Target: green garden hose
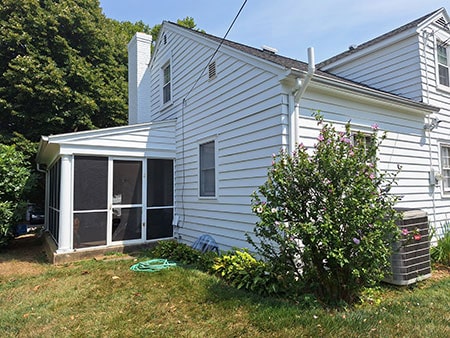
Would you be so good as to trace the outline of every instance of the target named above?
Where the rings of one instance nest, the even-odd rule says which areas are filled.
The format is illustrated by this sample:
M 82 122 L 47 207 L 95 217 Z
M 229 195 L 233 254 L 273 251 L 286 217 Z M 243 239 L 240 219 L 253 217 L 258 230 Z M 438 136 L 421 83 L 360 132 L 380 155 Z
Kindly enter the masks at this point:
M 130 267 L 130 270 L 136 271 L 149 272 L 155 272 L 172 267 L 176 266 L 176 263 L 172 262 L 170 262 L 166 259 L 151 259 L 151 260 L 140 262 Z

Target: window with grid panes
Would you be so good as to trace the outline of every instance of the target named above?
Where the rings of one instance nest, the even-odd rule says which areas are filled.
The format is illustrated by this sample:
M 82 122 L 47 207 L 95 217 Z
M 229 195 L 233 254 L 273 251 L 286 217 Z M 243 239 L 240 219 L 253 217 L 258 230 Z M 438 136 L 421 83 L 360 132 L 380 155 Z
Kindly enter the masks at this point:
M 214 197 L 216 193 L 215 182 L 215 142 L 211 141 L 200 145 L 200 187 L 200 196 L 205 197 Z
M 439 85 L 450 86 L 449 75 L 448 51 L 448 46 L 447 46 L 443 44 L 438 44 L 437 49 L 438 68 L 439 78 Z
M 163 68 L 163 102 L 164 104 L 170 101 L 171 101 L 171 70 L 170 63 Z
M 443 180 L 443 186 L 444 192 L 446 192 L 450 193 L 450 145 L 442 145 L 441 148 L 441 165 Z

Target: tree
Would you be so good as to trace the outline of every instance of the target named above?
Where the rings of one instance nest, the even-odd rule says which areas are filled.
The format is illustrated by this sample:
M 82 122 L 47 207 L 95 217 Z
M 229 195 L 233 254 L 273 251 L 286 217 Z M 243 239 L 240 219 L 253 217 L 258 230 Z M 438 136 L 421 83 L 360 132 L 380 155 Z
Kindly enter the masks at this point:
M 0 7 L 0 143 L 15 146 L 16 151 L 23 155 L 22 169 L 27 172 L 35 173 L 34 156 L 40 136 L 123 125 L 127 123 L 128 82 L 127 65 L 128 67 L 127 44 L 136 32 L 151 33 L 150 27 L 141 21 L 136 23 L 116 21 L 105 17 L 97 0 L 2 0 Z M 26 190 L 20 197 L 21 200 L 42 204 L 44 183 L 32 180 L 40 187 Z M 178 22 L 190 28 L 195 28 L 194 19 L 187 18 Z M 157 32 L 156 27 L 152 31 Z
M 30 181 L 34 179 L 34 175 L 29 172 L 26 167 L 26 160 L 24 155 L 13 146 L 4 145 L 0 143 L 0 246 L 4 245 L 12 233 L 12 229 L 15 222 L 20 221 L 24 214 L 26 204 L 23 200 L 23 196 L 31 186 Z
M 179 19 L 177 20 L 177 24 L 184 27 L 202 32 L 206 32 L 205 31 L 198 28 L 193 18 L 188 16 L 183 19 Z M 158 37 L 159 39 L 159 35 L 162 25 L 163 24 L 156 24 L 156 25 L 152 27 L 150 31 L 150 34 L 153 38 L 155 42 Z
M 309 150 L 300 143 L 293 154 L 283 151 L 275 158 L 266 183 L 255 192 L 252 202 L 253 211 L 260 219 L 254 229 L 259 241 L 249 240 L 262 257 L 278 269 L 278 273 L 295 286 L 300 284 L 325 302 L 353 302 L 358 296 L 362 288 L 379 281 L 390 271 L 391 244 L 397 239 L 398 233 L 396 222 L 398 215 L 394 208 L 396 197 L 388 193 L 397 173 L 382 173 L 377 166 L 376 155 L 380 143 L 374 126 L 374 131 L 370 138 L 360 133 L 353 135 L 348 122 L 345 131 L 337 132 L 333 126 L 324 123 L 321 116 L 317 115 L 318 122 L 322 127 L 315 148 Z
M 40 135 L 53 134 L 121 125 L 127 122 L 127 53 L 126 46 L 132 35 L 137 31 L 150 31 L 149 27 L 141 22 L 136 24 L 118 22 L 107 18 L 102 14 L 98 0 L 39 0 L 3 0 L 0 9 L 0 135 L 7 140 L 11 138 L 14 132 L 22 135 L 33 142 L 39 140 Z

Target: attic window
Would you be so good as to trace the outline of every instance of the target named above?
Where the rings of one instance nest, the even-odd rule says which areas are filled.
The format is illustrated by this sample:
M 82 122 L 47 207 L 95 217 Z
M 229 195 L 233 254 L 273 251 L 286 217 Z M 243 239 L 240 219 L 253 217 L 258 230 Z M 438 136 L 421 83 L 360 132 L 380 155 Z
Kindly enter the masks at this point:
M 437 48 L 438 71 L 439 75 L 439 84 L 447 87 L 450 85 L 449 70 L 449 56 L 448 58 L 449 49 L 447 46 L 441 43 L 438 43 Z
M 167 103 L 171 101 L 171 70 L 170 63 L 169 63 L 164 66 L 162 70 L 163 74 L 163 104 Z
M 216 78 L 216 62 L 214 61 L 208 65 L 208 72 L 209 80 Z
M 164 33 L 163 38 L 164 45 L 167 44 L 167 35 L 165 34 Z

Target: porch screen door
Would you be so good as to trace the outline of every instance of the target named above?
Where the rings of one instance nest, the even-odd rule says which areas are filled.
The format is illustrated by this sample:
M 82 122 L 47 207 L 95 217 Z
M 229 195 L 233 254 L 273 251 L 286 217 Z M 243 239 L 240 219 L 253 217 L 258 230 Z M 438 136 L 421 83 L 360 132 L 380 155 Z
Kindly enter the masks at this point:
M 111 240 L 114 242 L 132 240 L 142 239 L 142 178 L 143 162 L 139 160 L 113 160 L 113 166 L 112 213 Z

